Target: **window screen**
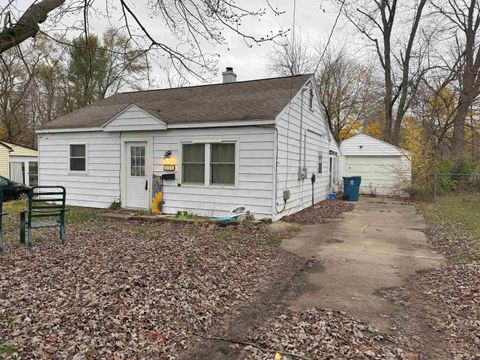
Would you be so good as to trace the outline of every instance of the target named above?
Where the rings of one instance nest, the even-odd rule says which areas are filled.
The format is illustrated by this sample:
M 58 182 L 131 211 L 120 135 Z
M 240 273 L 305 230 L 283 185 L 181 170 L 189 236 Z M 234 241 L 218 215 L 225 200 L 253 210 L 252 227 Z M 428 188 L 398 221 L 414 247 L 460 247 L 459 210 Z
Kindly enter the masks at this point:
M 86 169 L 86 145 L 82 144 L 77 144 L 73 145 L 70 145 L 70 170 L 73 171 L 85 171 Z
M 231 143 L 216 143 L 211 145 L 211 159 L 210 163 L 211 171 L 211 184 L 220 184 L 235 185 L 235 144 Z
M 321 154 L 319 154 L 318 167 L 318 172 L 320 175 L 323 171 L 323 155 Z
M 182 183 L 190 183 L 205 184 L 205 144 L 184 144 L 182 147 Z

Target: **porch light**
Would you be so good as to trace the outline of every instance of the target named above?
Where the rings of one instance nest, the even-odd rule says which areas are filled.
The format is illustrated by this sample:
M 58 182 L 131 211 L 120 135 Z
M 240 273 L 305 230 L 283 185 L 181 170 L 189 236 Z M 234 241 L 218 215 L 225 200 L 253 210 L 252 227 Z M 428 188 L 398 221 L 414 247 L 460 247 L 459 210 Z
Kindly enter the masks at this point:
M 163 164 L 163 171 L 174 171 L 176 170 L 177 160 L 173 155 L 172 157 L 172 152 L 170 151 L 166 151 L 164 155 Z

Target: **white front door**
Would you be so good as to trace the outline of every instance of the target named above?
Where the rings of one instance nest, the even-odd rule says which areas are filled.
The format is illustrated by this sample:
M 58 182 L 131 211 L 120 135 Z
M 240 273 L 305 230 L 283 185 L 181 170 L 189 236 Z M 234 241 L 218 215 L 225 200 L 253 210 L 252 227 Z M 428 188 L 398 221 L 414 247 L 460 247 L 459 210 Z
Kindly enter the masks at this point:
M 126 202 L 125 207 L 130 208 L 149 209 L 149 180 L 148 163 L 149 163 L 147 147 L 147 142 L 126 142 L 126 160 L 127 164 L 126 169 Z

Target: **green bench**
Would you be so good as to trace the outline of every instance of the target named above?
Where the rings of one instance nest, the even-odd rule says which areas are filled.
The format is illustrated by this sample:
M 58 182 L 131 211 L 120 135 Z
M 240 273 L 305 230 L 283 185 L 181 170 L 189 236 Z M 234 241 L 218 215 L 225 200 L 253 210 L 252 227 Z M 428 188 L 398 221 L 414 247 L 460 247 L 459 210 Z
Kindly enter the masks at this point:
M 32 229 L 43 228 L 48 228 L 59 227 L 60 231 L 60 237 L 62 244 L 64 244 L 65 228 L 65 213 L 68 209 L 65 209 L 66 191 L 64 187 L 60 186 L 35 186 L 30 189 L 28 196 L 28 210 L 20 213 L 20 243 L 25 244 L 25 230 L 27 227 L 27 244 L 30 248 L 32 244 Z

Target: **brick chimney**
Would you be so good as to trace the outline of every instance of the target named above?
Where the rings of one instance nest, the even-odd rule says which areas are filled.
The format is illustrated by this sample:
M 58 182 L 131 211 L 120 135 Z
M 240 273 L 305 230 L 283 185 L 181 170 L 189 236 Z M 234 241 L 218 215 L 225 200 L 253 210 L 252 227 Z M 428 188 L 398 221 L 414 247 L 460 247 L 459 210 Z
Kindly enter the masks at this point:
M 237 75 L 233 72 L 233 67 L 226 67 L 226 71 L 222 72 L 223 79 L 223 83 L 227 83 L 236 82 Z

